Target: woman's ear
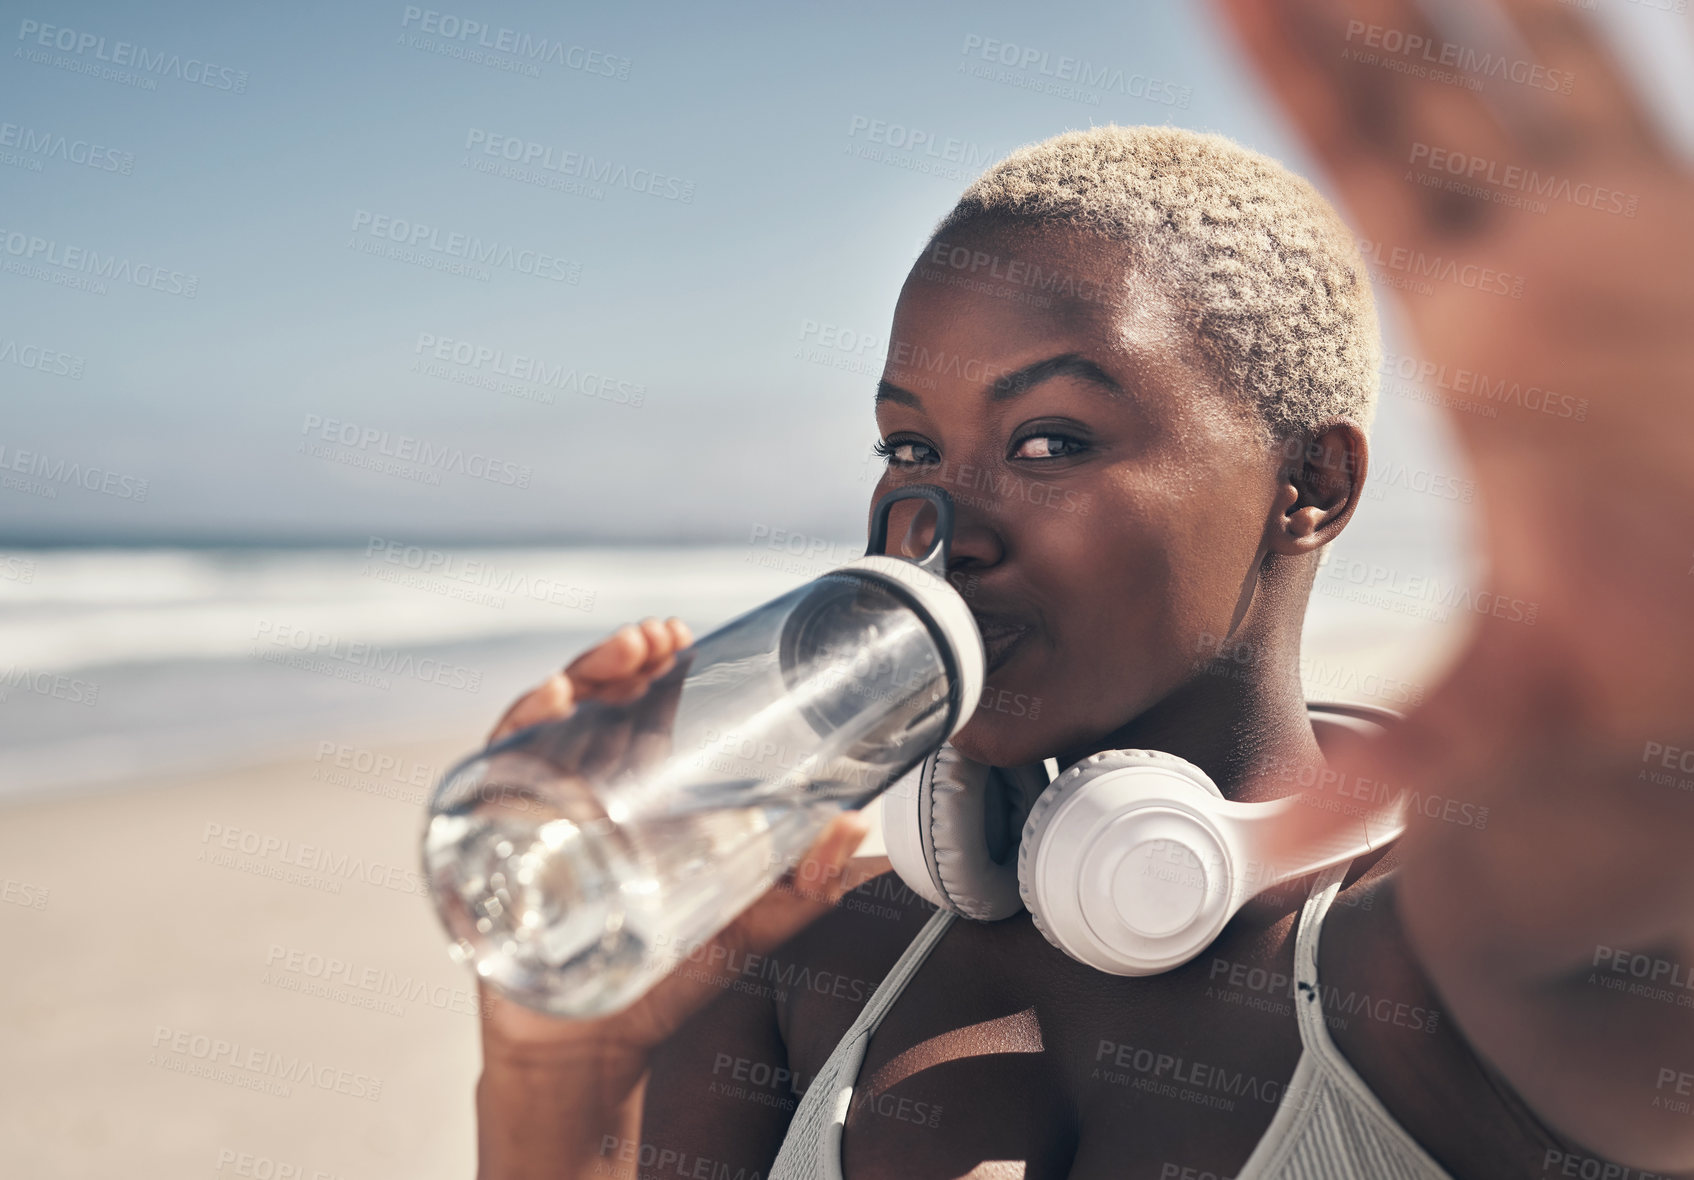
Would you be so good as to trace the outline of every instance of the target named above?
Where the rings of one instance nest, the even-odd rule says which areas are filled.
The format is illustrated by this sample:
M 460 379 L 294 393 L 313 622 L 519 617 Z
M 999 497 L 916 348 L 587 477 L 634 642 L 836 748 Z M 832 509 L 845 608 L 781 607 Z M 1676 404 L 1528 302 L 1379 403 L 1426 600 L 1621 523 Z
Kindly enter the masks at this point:
M 1268 525 L 1268 551 L 1288 557 L 1314 552 L 1335 538 L 1350 518 L 1362 493 L 1368 460 L 1368 444 L 1363 432 L 1352 422 L 1338 421 L 1317 430 L 1295 451 L 1293 440 L 1280 451 L 1284 461 L 1280 474 L 1281 484 Z

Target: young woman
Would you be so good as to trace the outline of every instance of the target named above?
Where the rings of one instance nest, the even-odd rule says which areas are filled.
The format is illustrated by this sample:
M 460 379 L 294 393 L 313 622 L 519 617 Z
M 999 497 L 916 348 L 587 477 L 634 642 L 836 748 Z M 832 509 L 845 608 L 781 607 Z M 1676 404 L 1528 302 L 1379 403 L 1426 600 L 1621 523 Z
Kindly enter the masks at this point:
M 1442 794 L 1494 812 L 1487 829 L 1435 820 L 1389 851 L 1257 898 L 1197 960 L 1164 975 L 1132 979 L 1095 972 L 1054 949 L 1023 914 L 995 922 L 956 921 L 923 946 L 933 908 L 880 875 L 831 906 L 855 874 L 839 872 L 865 828 L 846 818 L 821 841 L 796 879 L 838 881 L 835 889 L 776 889 L 726 931 L 702 968 L 671 979 L 628 1011 L 592 1024 L 555 1023 L 491 997 L 479 1108 L 483 1175 L 1211 1176 L 1649 1176 L 1694 1170 L 1694 1044 L 1687 1007 L 1610 986 L 1617 961 L 1690 971 L 1689 806 L 1673 791 L 1645 792 L 1605 725 L 1607 702 L 1575 699 L 1557 641 L 1572 618 L 1552 589 L 1554 641 L 1540 651 L 1486 625 L 1449 690 L 1387 742 L 1331 761 L 1336 775 L 1372 771 L 1427 790 L 1431 766 Z M 1344 528 L 1363 490 L 1377 339 L 1363 263 L 1316 192 L 1271 162 L 1217 138 L 1168 129 L 1095 128 L 1017 152 L 971 187 L 902 288 L 876 412 L 888 468 L 874 496 L 909 480 L 950 487 L 960 508 L 951 571 L 981 623 L 996 692 L 1041 702 L 1036 716 L 982 708 L 951 743 L 967 759 L 1004 768 L 1118 748 L 1164 749 L 1203 767 L 1227 797 L 1252 801 L 1290 792 L 1322 764 L 1300 692 L 1299 630 L 1319 550 Z M 495 734 L 568 710 L 574 698 L 630 692 L 689 640 L 681 623 L 651 620 L 620 632 L 512 708 Z M 1686 697 L 1642 710 L 1662 749 L 1689 732 Z M 853 1076 L 840 1078 L 842 1037 L 872 1002 L 879 1019 Z M 1529 714 L 1584 738 L 1550 758 L 1524 737 Z M 809 1093 L 836 1095 L 852 1090 L 838 1143 Z M 1495 537 L 1520 569 L 1534 544 Z M 1408 738 L 1450 737 L 1420 762 Z M 1664 475 L 1644 438 L 1644 479 Z M 1531 657 L 1502 676 L 1499 650 Z

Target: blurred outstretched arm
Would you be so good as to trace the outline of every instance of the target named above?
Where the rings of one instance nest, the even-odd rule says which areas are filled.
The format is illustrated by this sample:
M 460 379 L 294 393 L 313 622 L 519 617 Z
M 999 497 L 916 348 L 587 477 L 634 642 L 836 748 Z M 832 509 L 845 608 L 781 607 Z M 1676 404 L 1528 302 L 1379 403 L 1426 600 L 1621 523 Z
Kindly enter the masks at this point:
M 1694 989 L 1668 1002 L 1615 988 L 1617 963 L 1642 964 L 1661 984 L 1694 971 L 1694 753 L 1694 644 L 1694 179 L 1660 140 L 1627 80 L 1578 11 L 1548 0 L 1218 0 L 1218 9 L 1326 174 L 1329 188 L 1374 255 L 1454 263 L 1457 275 L 1508 275 L 1507 282 L 1442 282 L 1398 301 L 1424 357 L 1454 374 L 1533 392 L 1484 414 L 1448 414 L 1477 481 L 1491 591 L 1538 606 L 1532 622 L 1484 614 L 1452 672 L 1399 733 L 1336 759 L 1338 769 L 1490 808 L 1486 830 L 1419 817 L 1405 841 L 1398 904 L 1415 953 L 1469 1039 L 1550 1127 L 1617 1161 L 1664 1171 L 1694 1169 Z M 1324 828 L 1328 812 L 1301 808 L 1303 827 Z M 1665 36 L 1689 36 L 1691 26 L 1665 13 Z

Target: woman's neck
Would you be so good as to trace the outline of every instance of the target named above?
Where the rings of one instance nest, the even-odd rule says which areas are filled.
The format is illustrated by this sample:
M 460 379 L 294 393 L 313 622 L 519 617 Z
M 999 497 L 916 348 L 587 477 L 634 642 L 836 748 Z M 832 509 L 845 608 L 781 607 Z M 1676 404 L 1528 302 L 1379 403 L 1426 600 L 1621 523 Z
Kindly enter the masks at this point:
M 1154 749 L 1180 756 L 1206 771 L 1226 798 L 1253 803 L 1291 793 L 1288 784 L 1299 781 L 1306 768 L 1321 768 L 1324 762 L 1310 724 L 1298 669 L 1298 635 L 1280 652 L 1267 645 L 1257 649 L 1258 658 L 1245 665 L 1220 658 L 1198 670 L 1188 681 L 1111 733 L 1058 756 L 1062 768 L 1103 749 Z

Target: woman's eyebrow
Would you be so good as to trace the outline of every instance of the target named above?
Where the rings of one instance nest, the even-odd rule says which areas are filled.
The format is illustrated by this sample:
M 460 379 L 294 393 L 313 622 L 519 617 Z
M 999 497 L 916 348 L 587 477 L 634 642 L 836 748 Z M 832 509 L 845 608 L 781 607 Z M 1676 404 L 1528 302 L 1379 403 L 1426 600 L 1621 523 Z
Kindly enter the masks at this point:
M 1046 380 L 1061 376 L 1077 377 L 1092 384 L 1110 396 L 1121 397 L 1124 391 L 1114 379 L 1096 364 L 1076 353 L 1068 353 L 1041 360 L 1000 376 L 989 387 L 991 400 L 1002 401 L 1018 397 Z M 874 401 L 878 404 L 886 401 L 921 409 L 921 399 L 915 393 L 881 379 L 878 383 Z
M 990 389 L 990 395 L 993 401 L 1003 401 L 1018 397 L 1042 382 L 1058 376 L 1070 376 L 1079 378 L 1094 385 L 1114 398 L 1124 395 L 1121 386 L 1095 363 L 1075 353 L 1066 353 L 1033 363 L 996 379 Z
M 875 394 L 874 403 L 879 404 L 885 401 L 892 402 L 916 408 L 921 408 L 921 402 L 916 394 L 893 384 L 885 380 L 879 380 Z

